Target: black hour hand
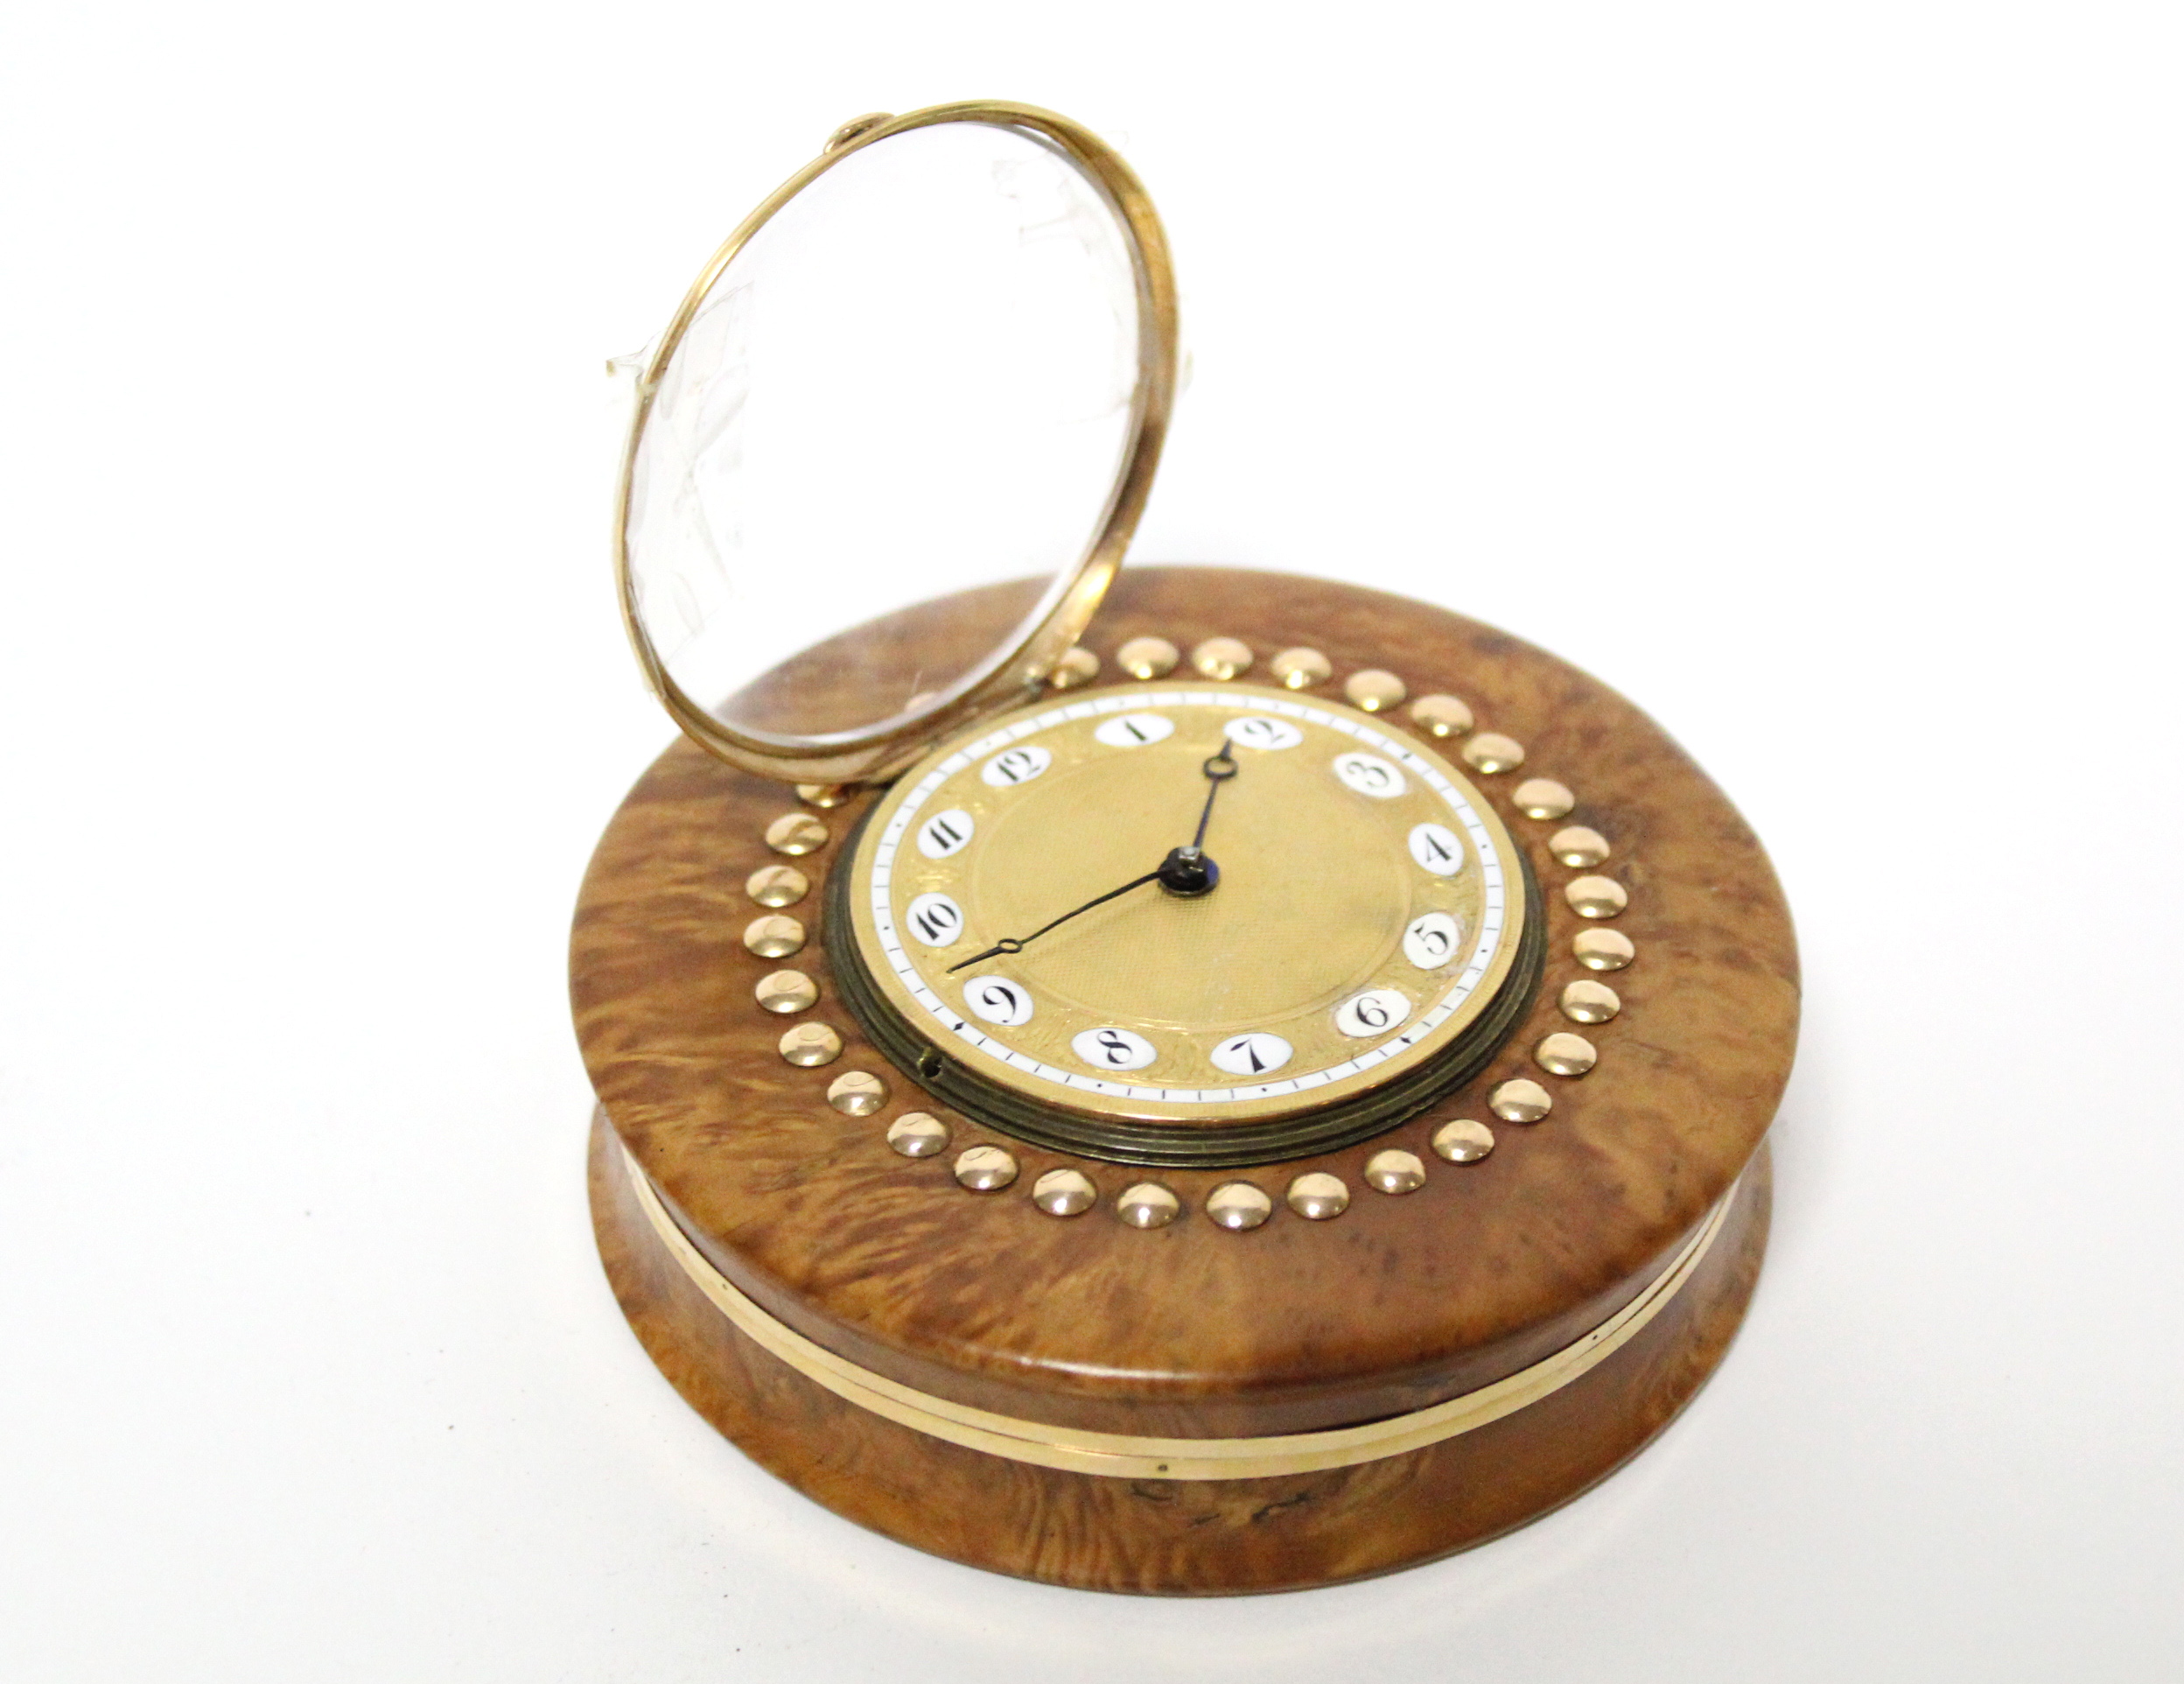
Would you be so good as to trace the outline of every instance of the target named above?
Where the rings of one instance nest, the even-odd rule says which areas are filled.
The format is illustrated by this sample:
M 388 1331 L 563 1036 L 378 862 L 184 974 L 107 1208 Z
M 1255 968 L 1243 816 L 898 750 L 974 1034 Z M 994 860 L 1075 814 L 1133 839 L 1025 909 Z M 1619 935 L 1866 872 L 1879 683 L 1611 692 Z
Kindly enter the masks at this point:
M 950 974 L 993 957 L 1016 954 L 1029 944 L 1054 929 L 1082 914 L 1144 885 L 1161 879 L 1167 867 L 1164 867 L 1144 874 L 1095 898 L 1051 921 L 1026 937 L 1005 938 L 981 952 L 947 968 Z

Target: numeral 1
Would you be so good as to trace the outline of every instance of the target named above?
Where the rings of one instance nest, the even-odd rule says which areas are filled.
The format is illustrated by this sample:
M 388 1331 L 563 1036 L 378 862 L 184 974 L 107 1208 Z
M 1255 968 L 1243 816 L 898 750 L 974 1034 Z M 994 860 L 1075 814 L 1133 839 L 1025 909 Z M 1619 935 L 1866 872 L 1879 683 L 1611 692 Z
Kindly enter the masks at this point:
M 1137 747 L 1163 740 L 1173 733 L 1174 723 L 1162 715 L 1149 713 L 1124 714 L 1103 723 L 1095 730 L 1096 740 L 1107 746 L 1119 747 Z

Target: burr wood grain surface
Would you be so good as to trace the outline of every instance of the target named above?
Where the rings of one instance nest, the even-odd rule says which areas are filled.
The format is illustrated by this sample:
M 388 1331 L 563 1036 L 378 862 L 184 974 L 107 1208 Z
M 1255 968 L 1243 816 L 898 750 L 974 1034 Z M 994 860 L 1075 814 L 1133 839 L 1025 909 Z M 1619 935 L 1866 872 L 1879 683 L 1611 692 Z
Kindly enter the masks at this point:
M 1326 696 L 1361 667 L 1392 670 L 1417 693 L 1451 691 L 1526 750 L 1522 771 L 1478 777 L 1547 889 L 1548 978 L 1528 1018 L 1476 1080 L 1363 1147 L 1242 1173 L 1277 1196 L 1295 1174 L 1330 1170 L 1351 1187 L 1350 1209 L 1325 1224 L 1278 1214 L 1251 1234 L 1223 1232 L 1200 1214 L 1222 1171 L 1158 1171 L 1184 1201 L 1185 1217 L 1155 1232 L 1124 1228 L 1111 1204 L 1138 1170 L 1024 1147 L 952 1113 L 880 1057 L 844 1008 L 817 940 L 786 962 L 746 951 L 746 875 L 773 860 L 761 835 L 795 796 L 678 741 L 644 775 L 607 829 L 581 891 L 571 950 L 578 1036 L 606 1117 L 710 1260 L 771 1314 L 850 1359 L 920 1390 L 1024 1419 L 1124 1433 L 1251 1436 L 1338 1426 L 1417 1408 L 1493 1381 L 1569 1343 L 1639 1292 L 1758 1152 L 1788 1076 L 1796 1034 L 1797 967 L 1788 912 L 1762 849 L 1720 792 L 1657 726 L 1614 691 L 1538 649 L 1446 611 L 1336 583 L 1231 570 L 1127 568 L 1083 641 L 1105 661 L 1099 682 L 1124 682 L 1112 651 L 1130 636 L 1241 637 L 1259 658 L 1305 643 L 1332 657 Z M 1572 824 L 1600 831 L 1630 904 L 1614 924 L 1637 943 L 1637 961 L 1614 977 L 1620 1014 L 1586 1028 L 1600 1063 L 1581 1080 L 1546 1077 L 1529 1051 L 1542 1035 L 1572 1027 L 1556 1007 L 1580 919 L 1560 892 L 1577 874 L 1549 853 L 1548 837 Z M 1450 1118 L 1488 1118 L 1485 1093 L 1518 1073 L 1544 1081 L 1556 1105 L 1536 1126 L 1494 1124 L 1497 1149 L 1472 1166 L 1434 1158 L 1427 1140 Z M 1015 1152 L 1023 1174 L 1005 1192 L 974 1196 L 951 1178 L 953 1151 L 990 1140 Z M 1040 1213 L 1029 1196 L 1039 1174 L 1068 1163 L 1092 1177 L 1101 1206 L 1064 1221 Z M 887 1122 L 914 1107 L 939 1113 L 956 1133 L 950 1152 L 913 1162 L 886 1147 Z M 752 985 L 785 962 L 817 980 L 819 1004 L 794 1021 L 756 1010 Z M 811 1019 L 841 1032 L 843 1056 L 816 1070 L 786 1064 L 775 1045 L 788 1022 Z M 1415 1152 L 1428 1167 L 1424 1186 L 1396 1197 L 1365 1187 L 1365 1159 L 1388 1146 Z M 813 920 L 859 804 L 823 811 L 834 841 L 797 862 L 815 884 L 797 916 Z M 853 1069 L 881 1074 L 891 1098 L 876 1115 L 849 1118 L 825 1103 L 828 1083 Z M 1509 792 L 1535 773 L 1570 784 L 1577 809 L 1553 823 L 1516 814 Z M 1713 1308 L 1663 1322 L 1732 1327 L 1749 1281 Z M 1755 1269 L 1762 1222 L 1747 1229 L 1739 1269 Z M 832 681 L 854 687 L 856 663 L 839 661 Z M 689 1350 L 736 1351 L 727 1333 Z M 643 1275 L 626 1234 L 624 1274 Z M 1684 1335 L 1648 1330 L 1648 1350 Z

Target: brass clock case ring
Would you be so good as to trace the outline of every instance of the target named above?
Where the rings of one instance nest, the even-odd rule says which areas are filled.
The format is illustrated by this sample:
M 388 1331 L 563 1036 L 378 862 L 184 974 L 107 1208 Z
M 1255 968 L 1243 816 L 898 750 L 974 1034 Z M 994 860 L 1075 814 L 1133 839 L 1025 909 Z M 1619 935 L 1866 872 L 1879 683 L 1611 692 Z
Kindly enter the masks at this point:
M 1421 739 L 1343 704 L 1225 680 L 1113 688 L 1016 711 L 942 745 L 864 811 L 827 881 L 822 935 L 842 1000 L 872 1042 L 946 1104 L 1019 1141 L 1146 1167 L 1241 1166 L 1334 1150 L 1378 1134 L 1477 1073 L 1531 1008 L 1545 965 L 1545 914 L 1531 864 L 1485 796 Z M 998 1018 L 972 1000 L 973 989 L 1000 990 Z M 1412 943 L 1419 929 L 1441 945 L 1428 957 Z

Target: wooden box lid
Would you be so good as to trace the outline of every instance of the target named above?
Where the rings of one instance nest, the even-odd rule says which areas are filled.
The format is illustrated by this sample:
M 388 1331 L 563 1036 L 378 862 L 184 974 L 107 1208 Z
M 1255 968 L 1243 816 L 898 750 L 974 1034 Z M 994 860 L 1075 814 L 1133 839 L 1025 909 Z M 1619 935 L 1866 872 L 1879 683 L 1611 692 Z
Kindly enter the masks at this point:
M 1358 669 L 1392 670 L 1413 692 L 1450 691 L 1471 705 L 1479 726 L 1522 744 L 1522 768 L 1474 776 L 1529 857 L 1546 901 L 1547 975 L 1528 1015 L 1482 1075 L 1378 1140 L 1320 1157 L 1235 1170 L 1151 1171 L 1182 1199 L 1183 1217 L 1147 1231 L 1116 1219 L 1115 1195 L 1150 1172 L 1026 1147 L 952 1112 L 872 1047 L 842 1003 L 816 930 L 825 879 L 869 794 L 818 810 L 829 843 L 792 861 L 813 883 L 793 913 L 816 930 L 794 963 L 819 986 L 809 1013 L 840 1034 L 840 1058 L 812 1070 L 784 1063 L 777 1045 L 786 1021 L 755 1008 L 753 986 L 780 963 L 746 951 L 751 873 L 780 860 L 764 837 L 797 797 L 678 741 L 643 775 L 611 823 L 582 888 L 572 939 L 571 993 L 583 1056 L 619 1143 L 696 1253 L 762 1310 L 826 1351 L 919 1394 L 1059 1429 L 1194 1439 L 1291 1435 L 1368 1423 L 1473 1393 L 1571 1346 L 1635 1300 L 1701 1230 L 1760 1148 L 1791 1067 L 1798 1007 L 1795 943 L 1782 894 L 1759 843 L 1720 792 L 1660 728 L 1621 697 L 1545 652 L 1456 614 L 1336 583 L 1228 570 L 1132 568 L 1124 572 L 1082 643 L 1107 663 L 1095 683 L 1125 682 L 1112 651 L 1129 638 L 1241 638 L 1259 657 L 1307 644 L 1331 658 L 1330 695 Z M 1548 838 L 1573 824 L 1600 831 L 1629 905 L 1612 923 L 1636 948 L 1628 967 L 1600 976 L 1572 957 L 1583 919 L 1564 894 L 1581 871 L 1555 859 Z M 1274 1217 L 1250 1232 L 1226 1231 L 1202 1214 L 1211 1189 L 1249 1179 L 1273 1196 Z M 1064 1164 L 1086 1173 L 1101 1196 L 1089 1212 L 1059 1220 L 1032 1202 L 1038 1175 Z M 971 1193 L 951 1173 L 956 1152 L 985 1141 L 1008 1148 L 1021 1174 L 1000 1191 Z M 914 1161 L 886 1145 L 888 1122 L 908 1110 L 931 1111 L 951 1126 L 949 1151 Z M 1334 1220 L 1306 1220 L 1282 1206 L 1291 1180 L 1317 1171 L 1341 1178 L 1350 1203 Z M 1550 1114 L 1529 1126 L 1494 1117 L 1487 1095 L 1513 1076 L 1538 1080 L 1553 1097 Z M 1580 1078 L 1547 1074 L 1532 1052 L 1544 1035 L 1582 1028 L 1600 1062 Z M 1438 1126 L 1461 1117 L 1488 1123 L 1497 1143 L 1479 1162 L 1445 1162 L 1429 1146 Z M 1575 1024 L 1558 1007 L 1572 980 L 1607 980 L 1621 1002 L 1612 1021 Z M 827 1103 L 830 1082 L 852 1070 L 879 1076 L 888 1097 L 875 1114 L 849 1117 Z M 1396 1147 L 1425 1165 L 1424 1185 L 1394 1196 L 1368 1184 L 1366 1161 Z M 1535 776 L 1568 785 L 1576 805 L 1550 820 L 1526 816 L 1512 792 Z

